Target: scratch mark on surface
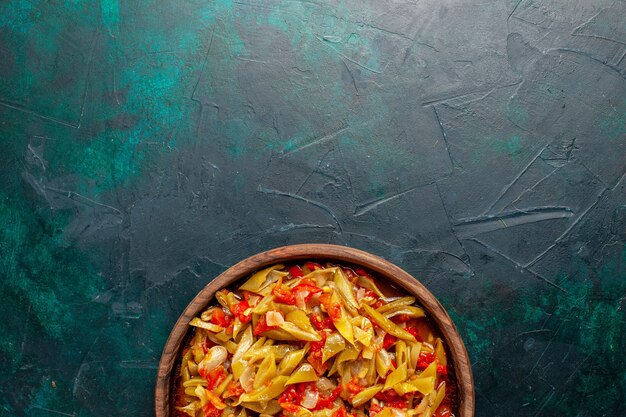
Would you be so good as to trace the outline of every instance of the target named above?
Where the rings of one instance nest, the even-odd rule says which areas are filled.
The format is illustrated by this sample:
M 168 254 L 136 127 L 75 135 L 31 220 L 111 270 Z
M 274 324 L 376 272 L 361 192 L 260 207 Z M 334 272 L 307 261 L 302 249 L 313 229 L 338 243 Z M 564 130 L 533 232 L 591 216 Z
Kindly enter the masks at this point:
M 322 225 L 305 223 L 299 224 L 290 223 L 280 226 L 275 226 L 268 230 L 270 233 L 275 232 L 279 232 L 281 233 L 299 229 L 328 229 L 335 230 L 336 228 L 333 224 Z
M 435 105 L 432 106 L 432 107 L 443 138 L 446 150 L 449 157 L 450 162 L 453 168 L 457 166 L 456 165 L 452 156 L 451 153 L 446 133 L 442 123 L 438 112 Z
M 238 56 L 235 58 L 242 61 L 251 62 L 265 64 L 269 64 L 270 62 L 271 61 L 266 61 L 249 58 L 246 58 Z
M 69 190 L 63 190 L 46 186 L 47 185 L 43 185 L 43 189 L 46 191 L 51 191 L 59 194 L 64 195 L 68 198 L 86 205 L 94 205 L 103 207 L 109 209 L 115 213 L 121 218 L 123 217 L 122 212 L 118 209 L 112 206 L 98 202 L 82 195 L 76 192 Z
M 546 352 L 547 352 L 556 336 L 561 329 L 563 325 L 561 323 L 552 335 L 546 346 L 530 371 L 528 372 L 527 377 L 530 377 L 541 361 Z M 540 409 L 542 408 L 544 407 L 540 407 Z M 535 414 L 536 415 L 539 413 Z
M 24 328 L 22 342 L 20 346 L 20 354 L 24 355 L 23 354 L 26 347 L 26 345 L 28 333 L 31 315 L 32 307 L 29 303 L 25 319 L 25 323 L 23 326 Z
M 465 238 L 500 229 L 509 227 L 555 219 L 567 218 L 572 217 L 574 213 L 570 208 L 566 207 L 548 206 L 550 207 L 537 207 L 524 210 L 491 215 L 487 215 L 474 218 L 461 219 L 454 223 L 453 227 L 458 230 L 460 238 Z
M 598 11 L 598 12 L 582 23 L 573 29 L 571 33 L 569 34 L 574 35 L 576 35 L 576 32 L 593 21 L 594 19 L 600 15 L 600 13 L 607 9 L 608 8 L 603 8 Z
M 392 195 L 371 201 L 363 204 L 357 205 L 354 211 L 354 217 L 360 216 L 376 208 L 381 205 L 404 195 L 418 188 L 423 187 L 423 185 L 418 185 Z
M 113 91 L 114 97 L 116 101 L 117 105 L 119 105 L 121 104 L 119 100 L 117 88 L 116 75 L 116 71 L 115 66 L 113 66 L 112 73 Z
M 540 25 L 539 23 L 528 20 L 515 15 L 513 15 L 510 17 L 519 21 L 542 29 L 548 30 L 552 27 L 553 21 L 549 21 L 551 22 L 546 26 L 547 25 Z
M 470 271 L 470 276 L 474 276 L 475 272 L 469 263 L 460 256 L 445 250 L 421 249 L 411 249 L 403 251 L 402 254 L 414 253 L 421 254 L 419 253 L 438 254 L 443 254 L 451 257 L 455 259 L 464 264 L 466 268 Z M 467 255 L 464 253 L 465 257 Z
M 519 210 L 521 210 L 516 207 L 516 203 L 518 203 L 523 197 L 525 195 L 533 191 L 534 191 L 535 188 L 548 179 L 557 171 L 559 170 L 559 168 L 555 168 L 546 175 L 537 181 L 529 188 L 524 190 L 518 197 L 510 203 L 511 206 Z
M 514 86 L 519 85 L 523 82 L 523 78 L 519 80 L 514 82 L 514 83 L 497 86 L 486 89 L 481 89 L 461 92 L 448 96 L 439 97 L 426 100 L 421 103 L 424 107 L 436 104 L 439 104 L 448 101 L 469 96 L 473 94 L 485 94 L 483 98 L 491 94 L 495 90 Z
M 207 261 L 225 269 L 227 269 L 231 267 L 233 265 L 229 264 L 229 265 L 222 263 L 207 256 L 201 256 L 197 258 L 201 260 Z
M 211 32 L 211 36 L 209 42 L 202 66 L 197 80 L 192 91 L 190 98 L 192 100 L 196 100 L 195 97 L 195 93 L 205 71 L 205 70 L 208 60 L 210 53 L 215 32 L 216 25 L 214 25 Z
M 72 417 L 76 417 L 76 413 L 71 413 L 71 414 L 56 410 L 50 409 L 47 408 L 34 405 L 32 408 L 48 412 L 54 414 Z
M 87 358 L 94 346 L 96 345 L 100 338 L 99 334 L 94 340 L 94 341 L 84 353 L 82 356 L 77 372 L 73 380 L 72 392 L 73 396 L 76 396 L 77 391 L 80 386 L 79 383 L 83 372 L 88 366 Z
M 595 19 L 604 11 L 609 8 L 603 8 L 594 15 L 589 19 L 577 27 L 572 30 L 571 35 L 574 36 L 588 37 L 595 38 L 617 43 L 619 44 L 626 45 L 626 42 L 616 39 L 610 38 L 596 34 L 592 33 L 580 33 L 579 31 L 583 29 L 583 28 L 591 23 Z
M 446 206 L 439 184 L 435 181 L 435 187 L 437 191 L 441 204 L 447 220 L 449 229 L 457 242 L 463 251 L 464 254 L 469 261 L 469 256 L 466 250 L 457 233 L 453 227 L 453 222 L 447 207 Z M 469 266 L 471 262 L 467 264 Z
M 464 97 L 474 94 L 483 92 L 486 90 L 479 90 L 481 91 L 477 91 L 461 92 L 453 95 L 447 96 L 439 97 L 427 100 L 422 102 L 422 106 L 426 107 L 427 106 L 439 104 L 446 101 Z
M 23 106 L 19 104 L 10 102 L 10 101 L 0 99 L 0 105 L 29 114 L 40 119 L 53 122 L 70 128 L 77 129 L 80 127 L 80 124 L 73 124 L 69 122 L 65 121 L 49 116 L 44 115 Z
M 522 2 L 524 0 L 518 0 L 518 1 L 512 10 L 509 14 L 507 18 L 507 23 L 510 20 L 514 13 L 515 13 Z
M 46 166 L 42 157 L 38 154 L 36 152 L 29 142 L 29 144 L 27 146 L 28 149 L 36 160 L 39 162 L 44 172 L 45 170 L 46 172 Z
M 616 67 L 620 65 L 626 56 L 626 48 L 624 48 L 624 52 L 622 53 L 620 58 L 619 59 L 615 64 Z
M 415 39 L 413 39 L 413 43 L 419 45 L 427 47 L 433 50 L 438 53 L 440 52 L 437 48 L 425 42 L 419 41 L 418 41 Z
M 361 22 L 355 21 L 354 23 L 358 24 L 362 24 L 367 27 L 389 34 L 394 35 L 406 40 L 413 42 L 415 40 L 402 33 L 398 32 L 396 32 L 386 29 L 370 24 L 372 23 Z
M 343 170 L 346 176 L 352 197 L 352 202 L 356 201 L 356 198 L 354 192 L 351 175 L 346 165 L 346 159 L 341 145 L 338 141 L 337 146 L 337 148 L 339 151 L 341 157 L 342 167 Z
M 575 376 L 578 371 L 582 366 L 592 355 L 590 352 L 578 365 L 577 363 L 577 365 L 568 377 L 563 384 L 564 385 L 568 384 Z
M 360 96 L 359 91 L 356 84 L 354 76 L 352 72 L 349 67 L 343 59 L 342 62 L 347 71 L 350 76 L 351 80 L 357 96 Z
M 321 144 L 328 141 L 332 139 L 337 135 L 348 129 L 349 125 L 343 124 L 340 128 L 315 139 L 314 140 L 303 145 L 290 150 L 286 152 L 282 152 L 283 155 L 286 155 L 303 150 L 313 146 Z
M 554 390 L 550 392 L 542 402 L 541 404 L 534 415 L 534 417 L 537 417 L 545 407 L 555 394 L 555 392 Z
M 329 149 L 319 160 L 316 166 L 315 167 L 306 177 L 296 191 L 295 194 L 298 195 L 301 190 L 315 172 L 318 170 L 328 154 L 333 150 Z
M 462 101 L 462 102 L 457 104 L 453 104 L 447 101 L 437 103 L 447 107 L 458 109 L 462 109 L 469 104 L 483 100 L 489 96 L 498 89 L 496 88 L 492 88 L 483 94 L 475 98 L 470 99 Z M 459 98 L 470 96 L 470 95 L 480 93 L 478 92 L 472 93 L 458 97 Z M 449 99 L 452 100 L 454 99 Z
M 20 104 L 12 102 L 8 100 L 0 99 L 0 105 L 9 108 L 26 113 L 38 118 L 75 129 L 80 129 L 86 103 L 86 99 L 94 54 L 95 50 L 95 45 L 100 37 L 100 29 L 98 28 L 94 37 L 95 38 L 90 51 L 87 62 L 87 68 L 85 80 L 85 84 L 82 95 L 78 121 L 75 123 L 68 122 L 54 117 L 45 115 Z
M 523 332 L 518 334 L 516 337 L 521 337 L 529 335 L 534 334 L 549 332 L 552 330 L 548 329 L 544 328 L 545 329 L 539 329 Z
M 316 40 L 317 39 L 323 44 L 327 47 L 331 49 L 337 54 L 345 59 L 362 68 L 373 73 L 378 74 L 382 74 L 382 72 L 371 68 L 357 61 L 350 58 L 344 54 L 339 51 L 334 47 L 330 44 L 318 36 L 316 36 Z
M 470 238 L 466 240 L 468 240 L 476 243 L 487 249 L 497 255 L 508 261 L 521 270 L 527 272 L 564 293 L 568 294 L 568 291 L 554 282 L 548 279 L 541 275 L 536 272 L 529 269 L 517 262 L 513 259 L 501 252 L 495 248 L 475 238 Z
M 589 53 L 575 49 L 567 48 L 559 47 L 561 48 L 553 48 L 545 50 L 544 54 L 552 52 L 567 52 L 585 57 L 600 64 L 603 67 L 615 72 L 622 78 L 624 78 L 623 74 L 619 71 L 621 70 L 615 66 L 595 57 Z M 624 46 L 626 44 L 622 43 Z
M 24 167 L 24 171 L 22 175 L 26 182 L 32 186 L 39 195 L 45 199 L 48 204 L 50 204 L 50 201 L 46 192 L 46 191 L 40 182 L 35 177 L 35 176 L 30 173 L 26 167 Z
M 499 194 L 495 200 L 483 213 L 483 216 L 490 212 L 501 199 L 508 191 L 528 170 L 532 165 L 539 157 L 543 152 L 546 149 L 547 145 L 544 145 L 513 179 L 510 183 L 505 186 L 505 187 Z
M 331 216 L 331 217 L 335 222 L 337 226 L 338 231 L 342 233 L 342 228 L 340 222 L 335 214 L 332 209 L 320 202 L 313 200 L 294 194 L 273 189 L 264 188 L 260 183 L 257 188 L 257 191 L 264 194 L 275 195 L 286 197 L 302 201 L 308 204 L 312 205 L 321 209 Z
M 159 365 L 155 362 L 142 360 L 123 360 L 119 362 L 121 368 L 138 369 L 157 369 Z
M 96 48 L 95 47 L 99 40 L 101 35 L 100 28 L 98 28 L 94 37 L 95 38 L 91 47 L 87 63 L 87 67 L 85 83 L 82 96 L 82 100 L 80 109 L 79 118 L 76 129 L 80 129 L 82 122 L 84 114 L 84 110 L 86 105 L 88 89 L 89 86 L 93 60 Z
M 605 183 L 605 181 L 589 168 L 587 166 L 582 160 L 578 160 L 578 163 L 595 179 L 606 188 L 607 188 L 611 187 L 609 185 Z

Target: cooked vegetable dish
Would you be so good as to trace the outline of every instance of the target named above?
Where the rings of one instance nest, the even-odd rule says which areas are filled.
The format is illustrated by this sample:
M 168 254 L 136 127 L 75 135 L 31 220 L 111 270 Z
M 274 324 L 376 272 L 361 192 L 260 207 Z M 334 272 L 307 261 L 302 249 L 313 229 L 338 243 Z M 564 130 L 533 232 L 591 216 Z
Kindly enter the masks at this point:
M 407 296 L 389 296 L 383 285 L 362 268 L 307 262 L 302 265 L 275 265 L 255 273 L 236 290 L 221 289 L 215 296 L 217 303 L 209 307 L 189 323 L 194 329 L 193 335 L 183 351 L 176 383 L 175 409 L 179 417 L 365 417 L 453 417 L 455 405 L 455 382 L 448 372 L 445 345 L 435 332 L 414 298 Z

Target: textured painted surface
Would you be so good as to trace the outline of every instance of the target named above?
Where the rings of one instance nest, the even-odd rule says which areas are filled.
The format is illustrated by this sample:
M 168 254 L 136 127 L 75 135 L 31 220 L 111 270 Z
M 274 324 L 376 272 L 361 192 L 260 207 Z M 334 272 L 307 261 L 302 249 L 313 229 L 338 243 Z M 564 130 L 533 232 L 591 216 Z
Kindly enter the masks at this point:
M 421 279 L 447 307 L 469 347 L 477 386 L 477 416 L 626 416 L 626 190 L 626 42 L 624 1 L 520 0 L 368 2 L 200 1 L 99 2 L 18 0 L 0 3 L 0 275 L 1 279 L 0 414 L 23 416 L 152 415 L 153 386 L 158 358 L 170 328 L 191 297 L 212 277 L 243 257 L 280 245 L 303 242 L 331 242 L 364 249 L 391 260 Z

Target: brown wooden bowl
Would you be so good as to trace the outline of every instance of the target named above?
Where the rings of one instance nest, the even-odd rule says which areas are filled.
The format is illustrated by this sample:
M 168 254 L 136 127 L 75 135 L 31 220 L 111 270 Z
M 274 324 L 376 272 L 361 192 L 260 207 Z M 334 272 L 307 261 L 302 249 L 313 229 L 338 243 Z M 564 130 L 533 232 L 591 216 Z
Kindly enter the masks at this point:
M 325 244 L 300 244 L 273 249 L 250 257 L 229 268 L 205 286 L 186 308 L 176 323 L 164 347 L 158 370 L 155 393 L 155 405 L 156 417 L 170 417 L 172 413 L 171 401 L 173 390 L 174 371 L 189 330 L 188 322 L 201 313 L 213 299 L 215 292 L 226 287 L 256 271 L 272 264 L 302 259 L 338 261 L 363 267 L 377 274 L 379 278 L 385 278 L 414 296 L 432 321 L 446 343 L 450 353 L 449 362 L 453 369 L 458 388 L 458 417 L 474 417 L 474 384 L 468 355 L 462 340 L 450 317 L 431 292 L 409 274 L 400 268 L 381 258 L 366 252 L 342 246 Z

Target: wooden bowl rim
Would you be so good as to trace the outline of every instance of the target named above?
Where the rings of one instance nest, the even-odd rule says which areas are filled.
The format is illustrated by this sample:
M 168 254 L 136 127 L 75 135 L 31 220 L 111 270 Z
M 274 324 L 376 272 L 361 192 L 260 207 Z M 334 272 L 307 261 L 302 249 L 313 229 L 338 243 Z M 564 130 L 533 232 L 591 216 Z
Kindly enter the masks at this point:
M 475 396 L 473 378 L 469 358 L 461 337 L 447 312 L 430 291 L 414 277 L 399 267 L 382 258 L 360 250 L 344 246 L 328 244 L 299 244 L 275 248 L 249 257 L 232 266 L 212 280 L 197 294 L 183 312 L 175 324 L 165 344 L 158 369 L 155 391 L 155 417 L 170 417 L 171 409 L 170 405 L 172 372 L 178 358 L 182 342 L 187 334 L 189 321 L 203 310 L 213 298 L 215 292 L 268 265 L 298 259 L 322 259 L 339 261 L 361 266 L 381 275 L 415 296 L 419 303 L 426 311 L 430 319 L 434 322 L 448 346 L 451 356 L 459 392 L 458 417 L 474 417 Z

